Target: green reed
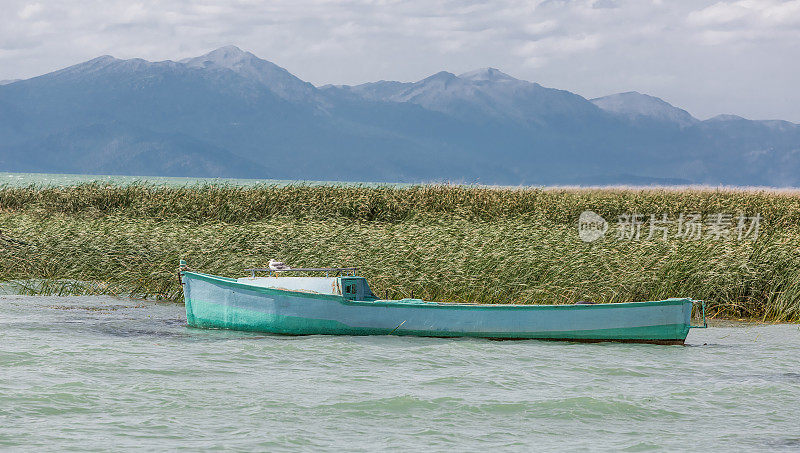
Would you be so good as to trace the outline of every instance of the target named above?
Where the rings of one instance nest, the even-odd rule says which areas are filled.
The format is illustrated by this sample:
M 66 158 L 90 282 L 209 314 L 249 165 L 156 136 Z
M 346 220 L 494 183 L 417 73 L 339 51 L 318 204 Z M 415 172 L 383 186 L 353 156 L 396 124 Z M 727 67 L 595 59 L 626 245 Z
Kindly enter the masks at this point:
M 800 194 L 765 191 L 637 189 L 547 189 L 485 188 L 438 185 L 403 188 L 342 186 L 259 186 L 255 187 L 209 186 L 174 188 L 144 185 L 118 186 L 86 184 L 61 188 L 0 188 L 0 281 L 13 282 L 21 292 L 47 294 L 117 294 L 173 300 L 182 299 L 175 266 L 181 256 L 195 269 L 222 275 L 240 275 L 245 267 L 263 266 L 273 256 L 296 266 L 359 266 L 381 298 L 414 296 L 432 300 L 487 303 L 573 303 L 580 300 L 612 302 L 684 297 L 708 300 L 712 316 L 800 321 Z M 610 235 L 594 243 L 583 243 L 577 235 L 577 217 L 589 208 L 611 221 L 624 213 L 667 214 L 674 218 L 681 212 L 762 214 L 759 240 L 618 240 Z

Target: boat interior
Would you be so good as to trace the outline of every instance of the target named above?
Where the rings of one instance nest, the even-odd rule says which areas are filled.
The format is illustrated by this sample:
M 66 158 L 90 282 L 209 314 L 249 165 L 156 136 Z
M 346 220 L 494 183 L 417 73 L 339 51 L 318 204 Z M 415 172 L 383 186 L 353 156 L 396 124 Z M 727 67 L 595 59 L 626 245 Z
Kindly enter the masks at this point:
M 285 271 L 276 271 L 268 269 L 246 269 L 252 273 L 249 277 L 242 277 L 237 279 L 238 282 L 250 285 L 277 289 L 318 294 L 339 295 L 350 300 L 369 301 L 378 299 L 372 292 L 365 278 L 356 276 L 357 268 L 311 268 L 309 269 L 293 269 Z M 325 273 L 325 276 L 292 275 L 285 274 L 298 273 Z M 269 272 L 269 276 L 255 276 L 257 271 Z

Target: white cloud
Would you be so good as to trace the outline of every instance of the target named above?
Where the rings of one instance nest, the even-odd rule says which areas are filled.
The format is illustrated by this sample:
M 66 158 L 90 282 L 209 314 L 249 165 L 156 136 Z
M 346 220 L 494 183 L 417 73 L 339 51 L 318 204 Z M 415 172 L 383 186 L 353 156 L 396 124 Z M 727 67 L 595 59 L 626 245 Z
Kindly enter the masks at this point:
M 752 9 L 745 6 L 745 2 L 728 3 L 720 2 L 706 8 L 692 12 L 688 15 L 687 20 L 690 24 L 698 26 L 720 25 L 726 24 L 744 19 L 753 14 Z
M 715 27 L 738 28 L 744 30 L 758 30 L 773 29 L 777 27 L 793 27 L 800 24 L 800 0 L 783 1 L 771 0 L 740 0 L 733 2 L 720 2 L 700 10 L 692 11 L 687 18 L 687 22 L 693 26 L 714 28 Z
M 572 35 L 554 36 L 526 42 L 520 45 L 515 49 L 515 53 L 525 59 L 526 65 L 534 67 L 540 67 L 553 58 L 571 58 L 574 54 L 597 49 L 601 44 L 601 38 L 599 34 L 591 35 Z
M 39 3 L 33 3 L 31 4 L 26 4 L 19 10 L 18 15 L 21 19 L 27 19 L 31 18 L 39 13 L 43 10 L 43 6 Z
M 721 46 L 754 45 L 785 40 L 800 40 L 800 0 L 785 1 L 769 0 L 740 0 L 732 2 L 720 2 L 688 14 L 686 22 L 693 29 L 699 43 L 711 46 Z
M 558 23 L 553 20 L 545 20 L 545 21 L 528 24 L 523 24 L 523 30 L 534 37 L 538 36 L 542 36 L 555 31 L 558 29 Z
M 800 25 L 800 0 L 796 0 L 783 3 L 779 3 L 765 9 L 762 14 L 763 18 L 767 21 L 777 24 L 789 26 L 795 26 Z

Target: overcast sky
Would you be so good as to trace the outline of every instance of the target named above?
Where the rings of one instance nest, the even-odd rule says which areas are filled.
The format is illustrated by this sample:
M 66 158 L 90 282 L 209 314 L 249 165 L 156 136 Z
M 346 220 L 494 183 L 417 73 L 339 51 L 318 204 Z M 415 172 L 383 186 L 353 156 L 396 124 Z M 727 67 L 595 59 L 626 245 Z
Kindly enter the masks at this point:
M 767 0 L 715 1 L 693 0 L 508 0 L 504 1 L 282 0 L 265 2 L 249 0 L 204 1 L 66 0 L 38 1 L 2 0 L 0 11 L 0 79 L 28 78 L 105 54 L 120 58 L 177 59 L 198 55 L 231 43 L 282 66 L 301 78 L 315 84 L 352 84 L 383 79 L 413 81 L 442 70 L 458 73 L 481 67 L 495 67 L 518 78 L 572 91 L 589 98 L 625 91 L 637 91 L 658 96 L 702 119 L 726 112 L 754 119 L 780 118 L 800 123 L 800 1 Z

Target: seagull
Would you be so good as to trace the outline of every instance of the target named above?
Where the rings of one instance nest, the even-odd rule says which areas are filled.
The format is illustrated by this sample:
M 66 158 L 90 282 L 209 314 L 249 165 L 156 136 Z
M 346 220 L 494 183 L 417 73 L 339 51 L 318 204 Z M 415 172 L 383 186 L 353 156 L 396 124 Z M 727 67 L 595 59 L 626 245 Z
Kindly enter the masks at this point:
M 269 269 L 272 270 L 288 270 L 292 269 L 289 266 L 282 262 L 274 259 L 270 259 L 268 265 Z

